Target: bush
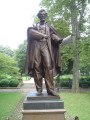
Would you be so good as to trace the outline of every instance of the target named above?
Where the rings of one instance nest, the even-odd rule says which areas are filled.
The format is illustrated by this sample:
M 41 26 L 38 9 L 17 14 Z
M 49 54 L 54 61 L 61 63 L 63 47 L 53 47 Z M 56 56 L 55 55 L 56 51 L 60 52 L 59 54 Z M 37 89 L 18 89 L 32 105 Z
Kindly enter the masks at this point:
M 72 86 L 72 81 L 67 81 L 66 79 L 62 79 L 64 80 L 60 81 L 60 86 L 63 87 L 67 87 L 71 88 Z M 80 79 L 79 84 L 79 86 L 82 87 L 86 86 L 84 87 L 90 87 L 90 81 L 85 80 L 81 81 Z M 65 80 L 66 80 L 66 81 L 65 82 Z
M 68 87 L 69 86 L 69 82 L 61 82 L 60 85 L 62 87 Z
M 19 80 L 13 79 L 11 81 L 10 79 L 9 86 L 12 87 L 17 87 L 19 84 Z
M 0 76 L 0 80 L 8 78 L 7 77 L 7 75 L 5 74 L 1 74 Z
M 63 76 L 60 76 L 60 81 L 72 81 L 72 79 L 73 79 L 71 75 L 67 75 L 67 78 L 64 74 Z M 54 80 L 58 79 L 57 78 L 57 76 L 53 77 Z
M 7 80 L 11 79 L 12 76 L 7 74 L 1 74 L 0 76 L 0 80 L 6 79 Z
M 9 85 L 9 81 L 6 79 L 2 79 L 0 82 L 0 87 L 8 87 Z
M 60 81 L 71 82 L 72 80 L 72 78 L 60 78 Z
M 90 81 L 84 80 L 79 82 L 79 86 L 82 87 L 84 85 L 88 86 L 89 88 L 90 86 Z
M 64 76 L 60 76 L 60 86 L 63 87 L 72 87 L 72 83 L 73 79 L 72 76 L 67 76 L 67 78 L 64 74 Z M 79 86 L 82 87 L 86 86 L 84 87 L 90 87 L 90 76 L 81 76 L 81 78 L 79 82 Z
M 67 87 L 71 88 L 72 86 L 72 82 L 64 81 L 66 82 L 61 82 L 60 85 L 62 87 Z
M 0 87 L 17 87 L 19 84 L 19 80 L 10 78 L 6 79 L 8 78 L 4 79 L 3 78 L 0 82 Z

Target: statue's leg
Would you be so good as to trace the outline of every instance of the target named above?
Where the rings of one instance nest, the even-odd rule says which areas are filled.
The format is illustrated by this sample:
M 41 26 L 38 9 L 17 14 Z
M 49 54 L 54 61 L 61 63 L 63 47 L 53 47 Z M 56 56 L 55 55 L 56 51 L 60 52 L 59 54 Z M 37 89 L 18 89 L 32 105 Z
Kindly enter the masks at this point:
M 45 43 L 42 47 L 42 53 L 41 51 L 42 57 L 42 59 L 45 70 L 45 82 L 47 90 L 47 93 L 54 96 L 58 96 L 56 92 L 54 90 L 53 75 L 52 66 L 51 62 L 51 58 L 48 48 L 47 43 Z
M 40 95 L 42 92 L 42 76 L 41 71 L 42 73 L 41 66 L 41 60 L 40 47 L 38 42 L 37 41 L 36 49 L 35 58 L 34 56 L 35 61 L 34 62 L 34 82 L 35 80 L 36 89 L 38 93 L 36 94 Z

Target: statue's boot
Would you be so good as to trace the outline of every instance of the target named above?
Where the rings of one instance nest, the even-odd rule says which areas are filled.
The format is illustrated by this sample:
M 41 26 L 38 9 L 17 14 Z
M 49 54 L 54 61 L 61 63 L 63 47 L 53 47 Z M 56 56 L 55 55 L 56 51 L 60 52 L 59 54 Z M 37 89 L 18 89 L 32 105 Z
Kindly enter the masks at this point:
M 42 94 L 42 92 L 41 91 L 37 91 L 36 95 L 37 93 L 37 96 L 41 96 Z
M 60 98 L 60 97 L 54 90 L 50 90 L 48 93 L 48 95 L 56 96 Z

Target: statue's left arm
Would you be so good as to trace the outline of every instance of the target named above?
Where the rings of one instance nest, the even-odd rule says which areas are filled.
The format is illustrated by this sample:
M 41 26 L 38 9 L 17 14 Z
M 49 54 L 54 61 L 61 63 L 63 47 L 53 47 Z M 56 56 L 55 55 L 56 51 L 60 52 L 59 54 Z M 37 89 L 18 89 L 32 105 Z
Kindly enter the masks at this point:
M 57 44 L 61 44 L 63 39 L 61 39 L 57 36 L 59 35 L 57 35 L 53 33 L 52 35 L 51 33 L 51 37 L 52 41 L 56 43 Z
M 48 25 L 50 28 L 51 38 L 52 42 L 56 43 L 57 44 L 61 44 L 63 39 L 60 39 L 60 38 L 57 33 L 57 32 L 54 28 L 53 26 L 52 28 L 52 26 L 48 24 Z

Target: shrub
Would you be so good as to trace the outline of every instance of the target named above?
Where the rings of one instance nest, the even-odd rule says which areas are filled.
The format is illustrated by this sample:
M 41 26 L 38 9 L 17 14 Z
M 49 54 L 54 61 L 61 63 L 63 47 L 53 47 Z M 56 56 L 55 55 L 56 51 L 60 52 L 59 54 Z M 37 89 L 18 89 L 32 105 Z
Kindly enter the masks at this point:
M 60 76 L 60 81 L 72 81 L 73 78 L 70 76 L 66 76 L 68 77 L 64 76 Z M 57 76 L 53 77 L 54 80 L 58 79 L 57 78 Z
M 11 81 L 10 79 L 9 86 L 12 87 L 17 87 L 19 84 L 19 80 L 13 79 Z
M 60 85 L 62 87 L 68 87 L 69 86 L 69 82 L 61 82 Z
M 0 76 L 0 80 L 8 78 L 7 77 L 7 75 L 5 74 L 1 74 Z
M 72 80 L 72 78 L 60 78 L 60 82 L 61 81 L 71 82 Z
M 60 85 L 62 87 L 67 87 L 71 88 L 72 86 L 72 82 L 64 81 L 66 82 L 61 82 Z
M 6 79 L 2 79 L 0 82 L 0 87 L 8 87 L 9 85 L 9 81 Z
M 65 78 L 64 81 L 60 81 L 60 86 L 63 87 L 67 87 L 71 88 L 72 86 L 72 81 L 65 81 Z M 79 81 L 79 85 L 80 87 L 87 86 L 85 87 L 90 87 L 90 81 L 84 80 L 83 81 Z
M 0 76 L 0 80 L 6 79 L 7 80 L 11 79 L 12 76 L 11 76 L 7 74 L 1 74 Z
M 72 83 L 73 79 L 72 75 L 64 75 L 60 76 L 60 86 L 63 87 L 67 87 L 71 88 L 72 87 Z M 81 87 L 86 86 L 86 87 L 90 87 L 90 76 L 81 76 L 81 78 L 79 82 L 79 86 Z M 54 79 L 55 81 L 57 78 L 57 76 L 55 76 Z M 57 81 L 56 80 L 56 82 L 57 82 Z
M 79 82 L 79 86 L 82 87 L 84 85 L 88 85 L 86 86 L 90 87 L 90 81 L 84 80 Z

